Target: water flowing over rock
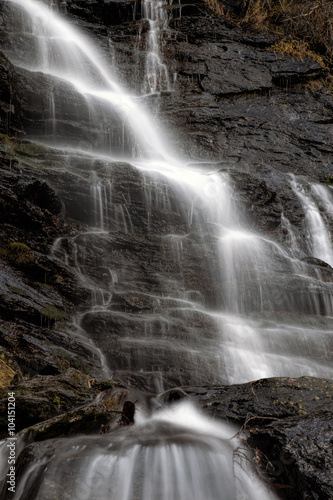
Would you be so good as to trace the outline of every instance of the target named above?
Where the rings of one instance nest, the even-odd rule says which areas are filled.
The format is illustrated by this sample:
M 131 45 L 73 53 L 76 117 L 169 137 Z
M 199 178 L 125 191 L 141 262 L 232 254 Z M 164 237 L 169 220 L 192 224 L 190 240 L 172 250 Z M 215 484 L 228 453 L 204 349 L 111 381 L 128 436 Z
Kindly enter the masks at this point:
M 214 16 L 203 2 L 70 1 L 6 0 L 0 3 L 0 157 L 1 271 L 0 366 L 1 404 L 5 406 L 8 383 L 17 393 L 17 431 L 35 425 L 42 426 L 23 431 L 16 498 L 118 498 L 167 499 L 272 498 L 276 495 L 258 481 L 265 464 L 276 461 L 281 447 L 293 457 L 293 466 L 279 474 L 279 493 L 286 498 L 330 498 L 332 486 L 320 469 L 323 462 L 332 468 L 332 459 L 328 459 L 331 407 L 307 410 L 294 399 L 293 385 L 266 405 L 257 405 L 261 384 L 274 393 L 274 382 L 248 382 L 280 376 L 306 387 L 303 377 L 325 384 L 327 402 L 332 397 L 333 299 L 333 192 L 323 180 L 332 177 L 332 96 L 324 90 L 313 90 L 323 71 L 313 59 L 295 60 L 272 51 L 276 36 L 245 32 Z M 163 407 L 186 395 L 216 417 L 249 426 L 249 412 L 261 419 L 248 440 L 254 453 L 240 451 L 241 441 L 227 440 L 238 431 L 225 423 L 211 422 L 185 402 L 178 407 Z M 135 406 L 135 425 L 120 430 L 115 422 L 123 412 L 124 399 L 114 400 L 113 385 L 146 391 L 128 400 Z M 303 450 L 302 431 L 311 437 L 316 424 L 323 428 L 312 462 Z M 257 472 L 243 464 L 258 460 L 259 451 L 262 457 Z M 102 401 L 93 397 L 105 388 L 112 392 Z M 6 437 L 6 418 L 0 420 L 1 436 Z M 71 436 L 79 432 L 96 433 L 92 438 Z M 96 437 L 102 424 L 106 436 Z M 284 413 L 291 400 L 292 411 Z

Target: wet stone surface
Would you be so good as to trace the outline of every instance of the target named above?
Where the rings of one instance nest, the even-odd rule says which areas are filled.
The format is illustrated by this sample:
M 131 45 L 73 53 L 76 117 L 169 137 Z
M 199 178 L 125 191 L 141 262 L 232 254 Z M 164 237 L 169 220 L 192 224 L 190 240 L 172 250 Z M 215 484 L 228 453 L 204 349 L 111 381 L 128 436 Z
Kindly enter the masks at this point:
M 332 381 L 304 377 L 269 379 L 233 386 L 221 386 L 216 374 L 218 362 L 202 345 L 202 337 L 213 344 L 214 355 L 219 335 L 213 319 L 197 307 L 199 302 L 215 313 L 225 298 L 221 292 L 221 277 L 207 268 L 216 269 L 217 241 L 205 228 L 200 238 L 188 215 L 188 207 L 179 203 L 179 194 L 160 176 L 145 176 L 127 162 L 113 161 L 77 154 L 72 156 L 26 139 L 54 141 L 50 110 L 51 95 L 62 108 L 56 119 L 57 140 L 71 146 L 106 153 L 109 136 L 104 119 L 94 123 L 93 131 L 85 100 L 63 81 L 20 69 L 0 53 L 0 271 L 1 293 L 0 342 L 1 406 L 5 405 L 8 387 L 17 392 L 17 431 L 38 423 L 34 431 L 43 444 L 31 446 L 24 458 L 27 462 L 54 451 L 51 438 L 79 433 L 96 433 L 122 410 L 109 393 L 109 404 L 92 402 L 99 392 L 116 384 L 148 391 L 143 400 L 171 403 L 189 396 L 211 416 L 243 425 L 250 444 L 268 481 L 285 486 L 278 491 L 286 499 L 332 499 Z M 261 236 L 289 245 L 291 239 L 282 218 L 289 220 L 299 247 L 297 251 L 308 277 L 322 280 L 314 301 L 293 277 L 286 262 L 278 256 L 271 265 L 281 273 L 276 281 L 266 279 L 266 262 L 260 262 L 263 292 L 273 286 L 276 294 L 284 297 L 274 309 L 268 304 L 266 311 L 294 316 L 299 311 L 315 311 L 324 316 L 333 271 L 330 265 L 312 255 L 306 241 L 303 206 L 290 188 L 290 173 L 321 182 L 333 175 L 332 126 L 333 97 L 324 89 L 318 90 L 322 71 L 313 60 L 297 61 L 271 51 L 275 36 L 243 32 L 212 16 L 202 2 L 187 2 L 180 17 L 179 6 L 170 6 L 168 29 L 163 33 L 162 58 L 168 65 L 172 90 L 142 99 L 169 129 L 168 136 L 173 146 L 188 158 L 207 160 L 206 169 L 229 175 L 241 221 Z M 67 1 L 67 17 L 97 37 L 106 58 L 119 69 L 119 80 L 138 93 L 144 92 L 143 71 L 148 38 L 148 22 L 141 19 L 139 2 L 100 1 Z M 1 50 L 13 54 L 12 33 L 6 2 L 0 4 Z M 254 310 L 260 309 L 252 295 L 255 279 L 242 283 L 242 291 Z M 115 380 L 103 381 L 102 362 L 98 348 L 104 351 Z M 24 58 L 29 48 L 24 37 L 14 37 L 18 57 Z M 122 134 L 122 126 L 113 115 L 115 143 Z M 103 194 L 104 213 L 96 201 L 99 188 Z M 0 422 L 2 437 L 7 433 L 4 416 Z M 154 395 L 165 387 L 171 390 L 157 399 Z M 82 333 L 82 326 L 95 344 L 95 349 Z M 95 102 L 96 112 L 105 118 L 103 108 Z M 174 389 L 182 384 L 201 385 Z M 228 293 L 233 289 L 225 277 Z M 331 221 L 322 204 L 321 211 Z

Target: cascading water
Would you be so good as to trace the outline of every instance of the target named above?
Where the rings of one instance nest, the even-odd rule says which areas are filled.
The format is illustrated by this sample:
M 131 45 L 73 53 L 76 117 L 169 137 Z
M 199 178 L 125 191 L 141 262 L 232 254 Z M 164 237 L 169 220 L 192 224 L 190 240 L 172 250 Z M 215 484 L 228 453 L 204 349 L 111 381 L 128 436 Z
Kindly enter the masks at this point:
M 45 455 L 39 460 L 29 466 L 20 480 L 14 499 L 34 498 L 34 500 L 69 498 L 76 500 L 133 500 L 137 499 L 152 500 L 201 500 L 207 498 L 229 500 L 276 500 L 275 496 L 256 477 L 249 466 L 249 456 L 238 439 L 234 438 L 237 429 L 230 424 L 218 423 L 202 415 L 189 403 L 182 403 L 171 409 L 159 411 L 154 418 L 139 417 L 134 427 L 115 433 L 110 441 L 104 436 L 69 438 L 57 441 L 55 450 L 53 442 L 46 443 Z
M 170 84 L 167 66 L 161 61 L 160 48 L 160 43 L 159 38 L 161 30 L 160 26 L 165 27 L 167 20 L 166 1 L 158 1 L 144 0 L 142 3 L 142 17 L 148 20 L 150 27 L 146 64 L 146 91 L 149 93 L 159 92 L 165 90 L 170 90 Z
M 301 201 L 304 211 L 308 227 L 308 239 L 310 243 L 310 248 L 312 255 L 333 266 L 333 246 L 331 234 L 329 229 L 330 219 L 326 222 L 325 217 L 331 219 L 333 214 L 332 209 L 332 195 L 326 187 L 318 185 L 309 186 L 307 183 L 298 182 L 294 176 L 291 185 L 296 195 Z M 318 201 L 323 203 L 324 208 L 322 215 Z
M 60 78 L 73 86 L 86 102 L 91 121 L 91 128 L 97 127 L 96 122 L 101 122 L 118 129 L 116 141 L 111 141 L 111 154 L 117 153 L 129 155 L 140 145 L 142 155 L 147 156 L 152 155 L 168 159 L 169 155 L 161 138 L 156 132 L 155 128 L 140 106 L 122 90 L 101 60 L 100 55 L 90 43 L 73 27 L 63 22 L 59 16 L 43 4 L 29 0 L 16 0 L 12 3 L 22 8 L 29 14 L 23 21 L 28 53 L 24 54 L 23 60 L 17 60 L 15 52 L 9 54 L 15 63 L 32 71 L 46 74 L 56 78 Z M 116 121 L 116 127 L 111 121 Z
M 58 129 L 66 121 L 58 97 L 52 93 L 49 100 L 51 133 L 39 138 L 54 145 L 65 144 L 68 164 L 85 179 L 90 168 L 91 230 L 71 238 L 61 238 L 54 243 L 53 256 L 67 262 L 91 294 L 91 309 L 81 310 L 76 322 L 101 352 L 101 362 L 114 376 L 138 372 L 146 386 L 160 391 L 171 385 L 244 382 L 261 377 L 313 375 L 333 378 L 329 355 L 332 336 L 333 291 L 324 274 L 313 273 L 311 265 L 301 260 L 293 228 L 285 217 L 283 222 L 292 243 L 290 248 L 249 230 L 235 203 L 230 176 L 213 165 L 190 165 L 172 155 L 157 126 L 140 105 L 138 96 L 129 96 L 119 85 L 91 41 L 43 4 L 35 0 L 7 0 L 25 38 L 31 42 L 22 59 L 10 48 L 6 51 L 12 60 L 29 71 L 40 72 L 73 91 L 94 139 L 76 142 L 61 135 Z M 70 498 L 162 499 L 268 498 L 270 494 L 239 466 L 233 468 L 236 445 L 228 441 L 231 434 L 225 426 L 212 423 L 188 408 L 186 415 L 192 415 L 188 426 L 178 422 L 180 409 L 175 408 L 166 419 L 165 414 L 140 421 L 130 432 L 92 441 L 80 438 L 58 447 L 56 456 L 31 465 L 14 498 L 24 499 L 29 488 L 37 488 L 36 499 L 49 497 L 55 475 L 63 474 L 62 479 L 70 488 Z M 331 236 L 324 218 L 332 217 L 333 203 L 327 188 L 302 181 L 304 188 L 293 178 L 290 185 L 304 207 L 308 232 L 308 248 L 313 256 L 333 265 Z M 164 14 L 162 3 L 144 2 L 144 16 L 150 23 L 149 48 L 143 90 L 153 93 L 169 89 L 167 70 L 161 61 L 158 42 Z M 143 212 L 151 262 L 150 276 L 134 283 L 133 277 L 142 263 L 125 261 L 127 244 L 141 246 L 142 230 L 136 218 L 136 211 Z M 188 255 L 194 256 L 206 265 L 202 279 L 208 283 L 206 295 L 197 288 L 187 276 Z M 120 174 L 141 186 L 140 202 L 133 210 L 129 194 L 118 179 Z M 117 302 L 127 300 L 131 311 L 117 310 Z M 53 489 L 53 498 L 61 498 L 62 492 Z M 158 263 L 162 258 L 172 265 L 164 267 Z M 322 200 L 321 211 L 316 204 L 319 196 Z M 39 476 L 38 487 L 31 485 Z M 158 232 L 158 246 L 153 233 Z M 170 221 L 169 211 L 177 222 Z

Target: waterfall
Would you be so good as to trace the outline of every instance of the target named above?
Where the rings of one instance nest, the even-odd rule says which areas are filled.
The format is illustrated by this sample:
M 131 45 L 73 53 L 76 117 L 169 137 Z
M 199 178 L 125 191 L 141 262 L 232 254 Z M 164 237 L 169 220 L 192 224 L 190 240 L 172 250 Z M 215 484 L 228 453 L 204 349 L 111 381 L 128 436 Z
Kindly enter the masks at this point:
M 144 0 L 142 3 L 142 18 L 148 20 L 150 26 L 146 62 L 146 86 L 145 86 L 147 93 L 153 93 L 165 90 L 170 90 L 170 84 L 167 66 L 161 61 L 160 46 L 160 41 L 159 39 L 161 31 L 160 25 L 165 27 L 167 20 L 166 1 L 158 1 Z
M 27 43 L 35 50 L 25 55 L 24 60 L 17 60 L 13 53 L 13 61 L 20 66 L 27 68 L 29 71 L 40 72 L 65 81 L 74 87 L 79 94 L 84 97 L 91 113 L 97 100 L 98 104 L 97 109 L 101 114 L 105 109 L 110 113 L 103 116 L 109 123 L 113 114 L 121 120 L 121 128 L 125 126 L 128 134 L 133 135 L 130 140 L 131 146 L 127 152 L 129 154 L 131 148 L 140 145 L 142 149 L 141 154 L 148 157 L 152 155 L 166 159 L 171 159 L 166 146 L 150 120 L 139 104 L 124 91 L 109 72 L 102 60 L 92 41 L 88 41 L 77 29 L 63 21 L 59 15 L 51 10 L 45 4 L 32 0 L 6 0 L 18 6 L 27 12 L 28 18 L 23 21 Z M 96 119 L 101 121 L 100 114 Z M 111 149 L 110 153 L 115 154 Z
M 57 441 L 56 450 L 52 448 L 52 441 L 46 448 L 44 457 L 31 463 L 26 469 L 19 481 L 17 490 L 13 498 L 17 500 L 28 498 L 43 500 L 51 495 L 51 498 L 70 498 L 74 500 L 133 500 L 139 498 L 146 500 L 201 500 L 205 498 L 229 500 L 276 500 L 275 495 L 262 485 L 249 466 L 249 455 L 235 436 L 237 429 L 229 424 L 216 422 L 204 416 L 188 403 L 183 403 L 171 409 L 161 411 L 152 418 L 139 417 L 135 426 L 125 432 L 120 430 L 109 439 L 109 435 L 88 437 L 70 438 Z
M 308 227 L 307 226 L 308 238 L 310 243 L 310 247 L 313 256 L 318 258 L 333 266 L 333 248 L 332 237 L 330 231 L 330 220 L 327 220 L 328 216 L 331 220 L 333 214 L 333 196 L 325 186 L 317 185 L 309 186 L 293 177 L 291 181 L 291 185 L 296 195 L 301 201 Z M 321 201 L 324 206 L 321 213 L 319 204 Z
M 301 257 L 294 229 L 286 217 L 282 220 L 292 243 L 288 246 L 250 230 L 248 222 L 237 206 L 230 173 L 213 164 L 190 163 L 173 152 L 156 122 L 144 108 L 142 96 L 127 93 L 102 57 L 94 42 L 54 11 L 36 0 L 6 0 L 18 17 L 24 12 L 20 28 L 29 43 L 28 57 L 21 58 L 11 49 L 7 53 L 16 64 L 31 72 L 39 72 L 74 92 L 93 134 L 104 136 L 102 141 L 83 147 L 58 136 L 63 110 L 54 92 L 49 101 L 53 135 L 52 146 L 63 150 L 71 169 L 85 180 L 90 169 L 90 229 L 85 233 L 56 240 L 52 256 L 65 262 L 91 293 L 91 305 L 76 318 L 77 329 L 85 333 L 100 354 L 100 364 L 109 375 L 139 373 L 147 387 L 160 391 L 171 385 L 244 382 L 262 377 L 311 375 L 333 378 L 329 355 L 332 333 L 333 287 Z M 101 438 L 77 438 L 58 443 L 56 453 L 50 448 L 44 458 L 29 465 L 22 478 L 15 498 L 24 500 L 27 491 L 37 491 L 36 500 L 46 498 L 51 487 L 55 498 L 63 498 L 63 486 L 71 499 L 145 499 L 143 500 L 274 498 L 235 458 L 240 443 L 229 439 L 235 431 L 225 424 L 212 423 L 193 409 L 180 407 L 140 421 L 128 432 Z M 307 247 L 311 255 L 333 266 L 332 239 L 327 222 L 333 211 L 333 199 L 327 188 L 293 178 L 290 182 L 296 198 L 302 202 L 307 226 Z M 159 42 L 165 18 L 163 2 L 143 2 L 144 17 L 149 21 L 150 29 L 145 77 L 141 87 L 146 94 L 170 89 L 168 73 L 161 56 Z M 133 279 L 141 265 L 141 261 L 126 261 L 126 252 L 130 244 L 149 254 L 150 268 L 143 279 Z M 121 174 L 141 188 L 135 208 L 123 182 L 118 179 Z M 201 262 L 200 276 L 188 276 L 188 254 Z M 131 312 L 116 307 L 121 300 L 126 301 Z M 319 209 L 319 197 L 325 214 Z M 38 138 L 48 142 L 50 136 Z
M 134 338 L 131 333 L 112 342 L 102 337 L 92 339 L 108 360 L 112 347 L 124 353 L 110 363 L 110 370 L 116 373 L 123 370 L 137 369 L 159 379 L 158 373 L 164 371 L 170 357 L 176 360 L 174 370 L 178 365 L 180 357 L 185 357 L 188 375 L 171 379 L 177 383 L 203 383 L 208 377 L 215 382 L 230 383 L 244 382 L 257 377 L 284 375 L 298 376 L 307 374 L 329 377 L 333 375 L 327 352 L 332 329 L 329 322 L 333 312 L 332 286 L 318 271 L 313 275 L 312 269 L 295 254 L 295 237 L 290 222 L 283 216 L 282 222 L 291 236 L 290 248 L 249 230 L 247 221 L 237 208 L 229 174 L 212 164 L 191 164 L 175 155 L 149 115 L 140 103 L 140 96 L 131 96 L 119 85 L 115 71 L 109 68 L 94 43 L 47 6 L 35 0 L 6 0 L 21 13 L 25 12 L 21 28 L 28 39 L 34 41 L 28 56 L 21 60 L 10 50 L 13 61 L 31 71 L 38 71 L 74 87 L 76 94 L 87 101 L 90 116 L 100 113 L 110 124 L 115 117 L 124 133 L 120 149 L 112 140 L 108 152 L 67 150 L 69 166 L 83 161 L 91 171 L 91 230 L 68 247 L 67 239 L 58 244 L 55 256 L 72 265 L 82 281 L 92 292 L 92 304 L 101 306 L 99 313 L 107 323 L 124 322 L 131 331 L 137 330 Z M 112 310 L 108 299 L 105 306 L 104 296 L 114 289 L 110 275 L 100 282 L 89 269 L 88 256 L 85 247 L 93 244 L 103 248 L 108 246 L 111 235 L 121 232 L 127 235 L 140 233 L 124 192 L 118 192 L 114 182 L 115 170 L 114 157 L 120 154 L 137 171 L 144 193 L 141 209 L 146 211 L 146 230 L 148 234 L 159 228 L 155 213 L 174 212 L 181 221 L 182 229 L 179 234 L 170 230 L 165 234 L 167 245 L 166 255 L 175 256 L 175 241 L 179 241 L 174 276 L 155 273 L 161 294 L 147 288 L 140 292 L 145 298 L 156 303 L 155 312 L 144 317 L 133 313 L 129 316 Z M 296 197 L 301 201 L 307 223 L 307 245 L 311 255 L 332 265 L 332 244 L 328 221 L 332 211 L 332 196 L 327 186 L 314 186 L 304 179 L 300 184 L 295 178 L 290 181 Z M 166 19 L 162 2 L 144 2 L 142 15 L 150 24 L 147 61 L 154 60 L 154 68 L 147 62 L 145 79 L 160 80 L 163 66 L 158 46 Z M 200 242 L 200 254 L 207 267 L 206 274 L 214 286 L 211 296 L 203 298 L 198 292 L 186 288 L 181 267 L 187 251 L 195 248 L 192 233 Z M 97 267 L 116 272 L 107 253 L 100 252 Z M 167 333 L 182 328 L 190 334 L 186 345 L 180 335 L 170 339 Z M 80 323 L 83 329 L 94 323 L 91 315 L 96 309 L 83 314 Z M 52 117 L 58 117 L 62 111 L 52 92 Z M 188 328 L 189 323 L 197 323 L 199 316 L 206 329 Z M 93 167 L 96 160 L 103 166 L 103 177 Z M 146 337 L 151 328 L 157 328 L 159 340 L 154 335 Z M 323 215 L 317 203 L 320 198 L 327 215 Z M 149 91 L 156 92 L 164 88 L 154 84 Z M 130 135 L 131 147 L 123 141 L 126 134 Z M 201 337 L 209 331 L 209 343 Z M 166 230 L 173 225 L 166 220 Z M 208 365 L 207 372 L 199 367 Z M 320 328 L 315 321 L 320 316 Z

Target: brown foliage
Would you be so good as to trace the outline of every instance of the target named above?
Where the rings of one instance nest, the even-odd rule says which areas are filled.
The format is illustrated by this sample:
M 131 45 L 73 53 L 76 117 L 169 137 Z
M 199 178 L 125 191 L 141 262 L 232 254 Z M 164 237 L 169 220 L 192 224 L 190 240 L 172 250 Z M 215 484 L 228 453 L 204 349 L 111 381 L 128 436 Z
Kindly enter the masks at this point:
M 226 15 L 239 25 L 272 32 L 300 40 L 304 41 L 311 50 L 324 56 L 328 65 L 333 66 L 333 0 L 244 0 L 237 14 L 228 10 L 228 0 L 204 0 L 217 15 Z

